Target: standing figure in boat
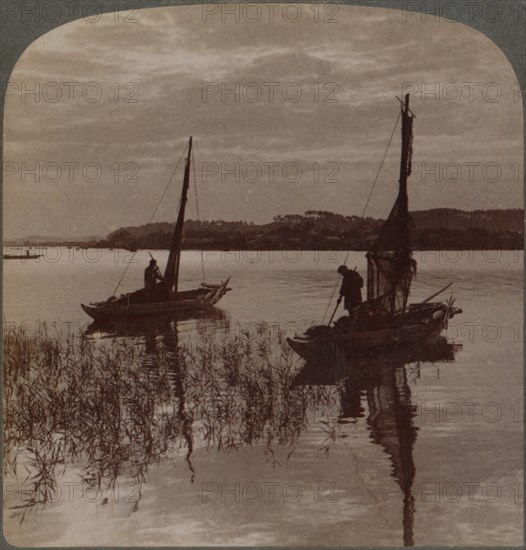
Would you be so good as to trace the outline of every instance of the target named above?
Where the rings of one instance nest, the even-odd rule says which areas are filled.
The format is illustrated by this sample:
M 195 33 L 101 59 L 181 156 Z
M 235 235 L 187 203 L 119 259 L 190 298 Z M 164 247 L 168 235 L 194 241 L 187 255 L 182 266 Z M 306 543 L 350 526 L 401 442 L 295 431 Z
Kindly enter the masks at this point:
M 149 266 L 145 269 L 144 276 L 144 285 L 146 290 L 151 291 L 155 289 L 157 280 L 162 282 L 163 278 L 158 267 L 155 259 L 150 259 Z
M 463 311 L 455 307 L 453 297 L 443 302 L 431 302 L 433 298 L 449 288 L 450 283 L 424 300 L 413 304 L 408 303 L 411 285 L 416 272 L 416 262 L 412 256 L 410 237 L 411 219 L 409 212 L 407 182 L 412 170 L 413 136 L 413 124 L 415 116 L 409 108 L 409 93 L 401 101 L 401 156 L 398 194 L 391 211 L 367 253 L 367 295 L 365 303 L 361 304 L 361 292 L 354 280 L 361 280 L 360 275 L 342 266 L 337 270 L 344 277 L 338 302 L 345 298 L 345 308 L 349 310 L 350 316 L 344 316 L 332 323 L 336 308 L 328 324 L 313 325 L 304 334 L 286 339 L 290 346 L 303 358 L 309 360 L 323 356 L 330 357 L 342 351 L 350 352 L 375 350 L 379 348 L 412 343 L 427 343 L 439 337 L 440 333 L 447 328 L 449 319 Z
M 179 313 L 185 311 L 198 311 L 212 307 L 231 289 L 227 287 L 230 278 L 219 284 L 202 283 L 197 289 L 180 291 L 178 287 L 186 204 L 190 181 L 190 174 L 192 158 L 192 138 L 189 139 L 179 209 L 164 275 L 161 274 L 153 257 L 144 274 L 144 288 L 115 297 L 124 275 L 119 282 L 113 296 L 104 301 L 92 303 L 88 305 L 81 304 L 82 309 L 90 316 L 97 321 L 109 321 L 117 319 L 140 318 L 146 316 Z
M 343 298 L 344 302 L 344 307 L 349 313 L 349 315 L 354 317 L 353 310 L 362 305 L 362 295 L 361 290 L 363 286 L 363 279 L 356 270 L 350 270 L 344 264 L 338 268 L 337 272 L 342 276 L 342 282 L 337 303 L 340 304 Z

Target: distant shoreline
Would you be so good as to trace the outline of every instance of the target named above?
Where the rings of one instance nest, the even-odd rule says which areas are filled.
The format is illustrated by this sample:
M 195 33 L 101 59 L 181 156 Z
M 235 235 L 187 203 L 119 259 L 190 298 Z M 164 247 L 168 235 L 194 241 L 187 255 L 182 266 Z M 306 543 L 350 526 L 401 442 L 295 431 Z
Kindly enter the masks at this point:
M 182 250 L 248 251 L 285 250 L 365 251 L 371 249 L 385 220 L 352 216 L 345 216 L 324 211 L 308 211 L 301 215 L 278 215 L 270 223 L 258 225 L 244 221 L 203 221 L 189 220 L 185 222 L 182 244 Z M 430 209 L 411 213 L 412 222 L 410 243 L 413 250 L 430 251 L 439 250 L 524 250 L 524 213 L 522 209 L 465 211 L 456 209 Z M 174 223 L 161 222 L 137 226 L 124 227 L 112 232 L 105 238 L 94 237 L 81 240 L 49 238 L 32 235 L 14 242 L 6 239 L 3 244 L 14 246 L 66 246 L 78 248 L 94 247 L 132 250 L 169 250 L 174 228 Z
M 274 248 L 276 249 L 262 248 L 226 249 L 216 248 L 186 248 L 183 246 L 182 250 L 190 252 L 221 252 L 225 253 L 246 252 L 348 252 L 356 252 L 367 253 L 369 249 L 334 248 L 332 249 L 292 248 Z M 46 248 L 78 248 L 81 250 L 91 250 L 95 249 L 123 251 L 133 253 L 144 251 L 151 252 L 168 252 L 170 249 L 150 248 L 142 248 L 135 250 L 131 250 L 124 248 L 93 245 L 87 246 L 83 242 L 81 247 L 77 244 L 71 245 L 68 243 L 32 243 L 21 245 L 10 245 L 4 244 L 4 248 L 22 249 L 30 248 L 36 251 Z M 525 251 L 524 247 L 510 248 L 490 248 L 492 247 L 480 248 L 458 247 L 456 248 L 411 248 L 412 252 L 445 252 L 468 251 L 476 252 L 497 251 Z

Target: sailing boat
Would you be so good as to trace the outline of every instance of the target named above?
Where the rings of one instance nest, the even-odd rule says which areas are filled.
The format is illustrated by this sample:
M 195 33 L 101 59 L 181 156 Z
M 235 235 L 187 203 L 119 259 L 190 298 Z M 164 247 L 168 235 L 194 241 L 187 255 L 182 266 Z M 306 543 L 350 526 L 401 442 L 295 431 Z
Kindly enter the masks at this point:
M 88 305 L 81 304 L 82 309 L 90 316 L 97 321 L 110 321 L 115 319 L 145 317 L 150 315 L 169 314 L 202 310 L 213 306 L 231 289 L 227 286 L 230 278 L 219 284 L 210 284 L 202 283 L 200 287 L 194 290 L 178 291 L 178 284 L 181 253 L 181 247 L 188 190 L 189 189 L 192 148 L 192 137 L 190 137 L 185 167 L 182 191 L 177 221 L 175 227 L 168 259 L 162 280 L 152 289 L 142 289 L 116 297 L 112 296 L 106 301 L 92 303 Z
M 411 172 L 413 125 L 414 114 L 409 110 L 409 94 L 405 94 L 405 101 L 401 101 L 402 133 L 401 159 L 398 197 L 372 248 L 367 253 L 367 300 L 352 312 L 352 316 L 339 318 L 334 325 L 320 325 L 309 328 L 305 334 L 287 340 L 290 346 L 303 358 L 309 359 L 321 354 L 334 352 L 335 347 L 354 351 L 424 341 L 435 338 L 446 328 L 449 319 L 463 311 L 453 306 L 455 300 L 451 297 L 447 302 L 430 302 L 430 300 L 451 286 L 451 283 L 422 302 L 407 305 L 412 280 L 416 272 L 416 263 L 410 250 L 409 235 L 410 218 L 408 208 L 407 180 Z

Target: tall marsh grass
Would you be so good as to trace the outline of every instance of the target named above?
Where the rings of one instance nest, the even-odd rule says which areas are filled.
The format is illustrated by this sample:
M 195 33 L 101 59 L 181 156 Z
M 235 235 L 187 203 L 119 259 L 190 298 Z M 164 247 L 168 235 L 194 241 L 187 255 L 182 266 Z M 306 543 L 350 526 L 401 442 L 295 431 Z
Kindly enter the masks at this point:
M 26 511 L 53 501 L 58 477 L 72 464 L 82 468 L 82 481 L 90 488 L 109 490 L 122 475 L 139 484 L 144 483 L 150 466 L 184 453 L 192 481 L 196 473 L 191 459 L 196 444 L 228 453 L 246 445 L 258 445 L 275 466 L 291 457 L 300 433 L 306 428 L 308 409 L 314 407 L 332 409 L 337 396 L 330 388 L 297 386 L 292 383 L 300 365 L 286 344 L 284 335 L 271 332 L 263 322 L 253 334 L 244 334 L 220 343 L 203 331 L 193 345 L 179 345 L 176 332 L 166 335 L 147 350 L 121 339 L 103 343 L 85 335 L 63 341 L 51 338 L 43 324 L 38 334 L 28 333 L 23 326 L 12 328 L 4 336 L 4 474 L 24 482 L 24 501 L 15 511 L 23 521 Z

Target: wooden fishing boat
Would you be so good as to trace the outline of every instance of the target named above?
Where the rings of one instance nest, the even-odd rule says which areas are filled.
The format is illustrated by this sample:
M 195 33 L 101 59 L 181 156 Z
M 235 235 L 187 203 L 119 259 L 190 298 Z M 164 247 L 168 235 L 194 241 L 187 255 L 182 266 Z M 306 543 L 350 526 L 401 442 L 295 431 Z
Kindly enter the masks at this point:
M 192 149 L 192 138 L 189 139 L 180 204 L 169 255 L 162 280 L 150 289 L 144 288 L 118 297 L 113 296 L 104 301 L 92 303 L 88 305 L 81 304 L 82 309 L 90 316 L 97 321 L 104 321 L 145 317 L 155 315 L 162 315 L 180 312 L 198 311 L 212 307 L 229 291 L 228 284 L 230 278 L 218 284 L 212 284 L 202 283 L 197 289 L 182 291 L 178 291 L 178 285 L 182 238 L 186 205 L 190 179 L 190 172 Z
M 291 348 L 303 358 L 312 360 L 321 355 L 330 355 L 342 348 L 348 352 L 390 347 L 413 342 L 432 342 L 447 326 L 448 320 L 463 311 L 454 306 L 454 298 L 444 302 L 430 302 L 430 300 L 448 288 L 450 284 L 420 303 L 408 304 L 411 283 L 416 271 L 416 262 L 412 256 L 409 239 L 410 218 L 408 207 L 407 180 L 411 172 L 413 114 L 409 108 L 409 93 L 401 103 L 402 133 L 402 147 L 398 198 L 372 247 L 367 253 L 367 300 L 352 311 L 351 315 L 340 318 L 332 325 L 332 317 L 328 325 L 318 325 L 310 328 L 303 334 L 287 340 Z

